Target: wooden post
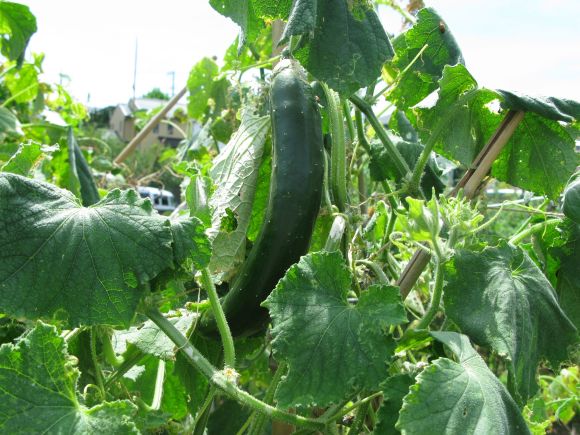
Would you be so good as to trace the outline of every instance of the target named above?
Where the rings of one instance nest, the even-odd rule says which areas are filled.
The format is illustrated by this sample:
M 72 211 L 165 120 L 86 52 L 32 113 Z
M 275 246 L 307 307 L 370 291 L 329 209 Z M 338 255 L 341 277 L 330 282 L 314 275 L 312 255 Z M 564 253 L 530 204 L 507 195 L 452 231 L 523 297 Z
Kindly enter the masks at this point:
M 161 120 L 163 120 L 169 111 L 185 94 L 188 87 L 184 87 L 183 89 L 170 99 L 164 107 L 152 118 L 149 121 L 144 127 L 129 143 L 114 160 L 114 163 L 119 164 L 123 162 L 136 148 Z

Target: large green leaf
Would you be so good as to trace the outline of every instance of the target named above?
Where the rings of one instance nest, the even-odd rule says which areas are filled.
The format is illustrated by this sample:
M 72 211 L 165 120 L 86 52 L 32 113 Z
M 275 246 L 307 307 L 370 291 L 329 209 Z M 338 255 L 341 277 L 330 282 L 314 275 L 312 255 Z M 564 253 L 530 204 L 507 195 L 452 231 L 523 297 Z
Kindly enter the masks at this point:
M 546 358 L 555 367 L 567 357 L 567 346 L 576 341 L 575 327 L 560 308 L 553 288 L 543 274 L 523 250 L 502 242 L 498 247 L 488 248 L 481 252 L 458 251 L 453 260 L 445 267 L 447 284 L 444 289 L 444 301 L 447 315 L 478 344 L 490 346 L 509 360 L 510 373 L 515 385 L 512 386 L 517 398 L 524 402 L 538 390 L 535 379 L 537 366 L 541 358 Z
M 575 142 L 565 128 L 557 121 L 544 118 L 535 113 L 526 113 L 525 117 L 492 167 L 492 175 L 501 180 L 523 189 L 546 195 L 554 199 L 558 198 L 571 175 L 574 171 L 579 161 L 575 151 Z
M 79 371 L 71 364 L 64 339 L 60 337 L 54 327 L 40 322 L 32 330 L 15 344 L 3 344 L 0 348 L 0 398 L 0 432 L 8 434 L 29 434 L 33 433 L 54 434 L 88 433 L 93 434 L 137 434 L 138 432 L 130 417 L 138 410 L 132 403 L 125 401 L 105 402 L 89 409 L 79 402 L 75 389 Z
M 487 89 L 479 89 L 476 81 L 462 64 L 451 67 L 444 67 L 443 75 L 439 82 L 438 100 L 435 106 L 426 109 L 419 106 L 416 111 L 419 117 L 419 131 L 424 143 L 430 140 L 435 140 L 435 148 L 437 152 L 466 166 L 470 165 L 481 149 L 489 139 L 498 124 L 502 119 L 488 107 L 488 103 L 498 98 L 496 93 Z
M 50 155 L 53 151 L 58 150 L 58 146 L 53 146 L 43 145 L 32 141 L 20 144 L 20 145 L 16 153 L 14 153 L 11 157 L 0 169 L 2 172 L 8 172 L 25 176 L 29 176 L 35 167 L 36 168 L 44 158 Z
M 514 110 L 519 110 L 529 112 L 533 112 L 545 118 L 557 121 L 569 122 L 573 122 L 580 119 L 580 103 L 572 100 L 564 99 L 560 99 L 553 97 L 535 97 L 503 90 L 496 90 L 503 98 L 502 106 Z
M 322 406 L 339 402 L 357 389 L 374 387 L 387 376 L 387 366 L 394 349 L 394 342 L 385 332 L 387 326 L 406 322 L 406 317 L 398 288 L 387 286 L 373 286 L 361 294 L 357 305 L 347 303 L 347 294 L 350 288 L 352 276 L 339 252 L 319 252 L 306 255 L 296 264 L 291 267 L 264 304 L 269 309 L 273 325 L 272 332 L 273 338 L 272 345 L 275 357 L 288 363 L 289 369 L 287 376 L 280 382 L 276 395 L 279 406 L 286 408 L 293 406 Z
M 390 42 L 372 6 L 366 2 L 350 2 L 346 0 L 318 0 L 316 25 L 312 37 L 306 45 L 295 53 L 296 57 L 309 72 L 319 80 L 326 82 L 329 86 L 344 96 L 348 96 L 362 87 L 369 85 L 379 77 L 383 63 L 392 57 L 394 53 Z
M 55 315 L 66 318 L 70 325 L 95 324 L 129 325 L 143 291 L 141 286 L 164 270 L 175 267 L 170 220 L 154 213 L 149 201 L 141 200 L 135 191 L 112 191 L 95 206 L 83 207 L 71 193 L 49 184 L 2 172 L 0 180 L 0 308 L 4 313 L 33 319 Z
M 495 91 L 478 87 L 477 83 L 462 64 L 445 68 L 440 82 L 439 97 L 435 106 L 429 108 L 419 107 L 416 110 L 419 122 L 421 136 L 424 142 L 434 139 L 437 152 L 451 159 L 457 160 L 466 166 L 470 165 L 483 146 L 487 143 L 500 123 L 502 115 L 493 108 L 493 102 L 501 99 L 501 95 Z M 578 161 L 574 149 L 574 141 L 565 128 L 555 121 L 530 112 L 526 114 L 523 120 L 494 163 L 492 169 L 492 176 L 518 187 L 555 198 L 559 194 L 574 170 Z
M 416 383 L 404 400 L 397 426 L 404 434 L 413 435 L 441 434 L 454 435 L 488 434 L 521 435 L 530 433 L 516 404 L 501 383 L 488 368 L 483 360 L 471 346 L 466 336 L 451 332 L 435 332 L 431 334 L 447 346 L 455 355 L 459 362 L 455 362 L 445 358 L 437 359 L 418 375 Z
M 0 2 L 0 48 L 3 55 L 11 60 L 22 59 L 26 48 L 31 37 L 37 31 L 36 19 L 30 11 L 29 7 L 21 4 L 4 1 Z
M 270 117 L 259 117 L 246 110 L 242 115 L 241 125 L 228 144 L 214 160 L 211 175 L 216 188 L 210 200 L 210 205 L 213 209 L 212 226 L 208 231 L 208 235 L 213 241 L 213 254 L 210 265 L 212 272 L 218 275 L 223 279 L 227 279 L 239 266 L 243 262 L 245 249 L 246 232 L 249 224 L 256 187 L 256 183 L 265 143 L 270 126 Z M 224 225 L 229 218 L 233 225 Z
M 437 88 L 437 82 L 442 76 L 444 66 L 463 63 L 462 54 L 452 34 L 446 24 L 436 11 L 430 8 L 426 8 L 419 11 L 416 23 L 406 32 L 395 39 L 393 43 L 396 55 L 392 62 L 386 65 L 390 74 L 397 76 L 398 82 L 396 86 L 389 96 L 389 100 L 394 102 L 399 108 L 405 108 L 415 105 Z M 420 50 L 424 50 L 418 58 Z M 403 75 L 402 70 L 407 70 Z

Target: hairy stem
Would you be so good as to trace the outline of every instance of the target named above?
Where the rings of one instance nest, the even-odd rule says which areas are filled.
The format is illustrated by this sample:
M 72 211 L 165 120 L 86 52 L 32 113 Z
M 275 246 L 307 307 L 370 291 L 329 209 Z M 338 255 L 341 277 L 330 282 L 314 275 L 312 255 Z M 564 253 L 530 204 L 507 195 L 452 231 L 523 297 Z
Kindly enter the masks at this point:
M 208 269 L 204 268 L 201 273 L 201 282 L 204 289 L 207 293 L 220 335 L 224 350 L 224 363 L 226 367 L 235 368 L 235 349 L 232 335 L 219 300 L 217 292 Z
M 275 392 L 282 377 L 286 373 L 287 365 L 284 363 L 280 363 L 277 368 L 263 399 L 265 403 L 272 404 L 274 397 Z M 267 419 L 265 415 L 254 412 L 253 415 L 253 419 L 248 432 L 247 435 L 261 435 L 265 432 L 264 427 L 267 422 Z
M 411 173 L 410 169 L 403 157 L 394 144 L 390 139 L 381 123 L 374 113 L 370 105 L 361 98 L 355 94 L 350 97 L 350 101 L 367 117 L 367 119 L 375 131 L 379 139 L 387 151 L 401 177 L 405 177 Z
M 105 391 L 103 379 L 103 375 L 98 361 L 96 349 L 97 333 L 97 326 L 93 326 L 90 330 L 90 350 L 93 367 L 95 373 L 95 377 L 100 394 L 102 399 L 105 399 Z
M 215 386 L 232 398 L 244 405 L 265 414 L 272 419 L 281 420 L 296 426 L 322 429 L 326 426 L 323 421 L 307 418 L 289 413 L 276 408 L 261 401 L 238 387 L 233 379 L 227 376 L 227 372 L 217 370 L 187 339 L 181 332 L 176 329 L 174 325 L 161 314 L 158 309 L 152 307 L 147 309 L 146 314 L 168 337 L 179 349 L 188 362 L 196 368 Z
M 542 230 L 547 226 L 551 224 L 557 223 L 561 221 L 561 219 L 549 219 L 542 222 L 533 225 L 518 233 L 509 239 L 509 243 L 516 245 L 529 236 L 538 232 Z
M 369 268 L 382 284 L 388 284 L 389 282 L 388 278 L 381 268 L 378 264 L 372 261 L 366 260 L 357 260 L 356 264 L 361 264 Z
M 427 311 L 415 329 L 426 329 L 430 324 L 434 318 L 437 313 L 439 309 L 442 297 L 443 281 L 443 275 L 444 263 L 441 258 L 437 258 L 435 265 L 435 281 L 433 293 L 431 298 L 431 302 Z

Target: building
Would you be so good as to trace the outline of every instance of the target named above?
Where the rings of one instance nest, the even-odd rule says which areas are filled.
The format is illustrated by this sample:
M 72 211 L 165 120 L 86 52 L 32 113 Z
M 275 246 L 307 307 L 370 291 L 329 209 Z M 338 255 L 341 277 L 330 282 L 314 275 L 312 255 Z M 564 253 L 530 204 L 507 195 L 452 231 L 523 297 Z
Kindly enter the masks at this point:
M 115 107 L 110 117 L 109 126 L 117 135 L 122 141 L 129 142 L 137 133 L 135 128 L 136 112 L 142 111 L 146 113 L 152 110 L 160 108 L 168 102 L 163 100 L 144 98 L 131 98 L 127 104 L 120 104 Z M 187 127 L 186 123 L 187 105 L 179 102 L 169 110 L 166 119 L 172 123 L 160 122 L 147 137 L 143 140 L 142 144 L 146 146 L 155 143 L 161 143 L 175 148 L 184 137 L 181 131 L 186 131 Z M 177 125 L 180 128 L 175 128 L 173 124 Z

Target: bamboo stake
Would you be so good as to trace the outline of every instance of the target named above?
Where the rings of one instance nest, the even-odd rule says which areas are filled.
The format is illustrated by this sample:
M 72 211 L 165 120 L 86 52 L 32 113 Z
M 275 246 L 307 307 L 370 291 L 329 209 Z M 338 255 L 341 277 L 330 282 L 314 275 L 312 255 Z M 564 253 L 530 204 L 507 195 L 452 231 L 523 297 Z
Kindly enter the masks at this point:
M 168 101 L 166 105 L 152 118 L 149 121 L 144 127 L 129 143 L 114 160 L 114 163 L 119 164 L 123 162 L 137 147 L 143 140 L 153 129 L 156 126 L 165 118 L 165 116 L 171 109 L 185 94 L 187 90 L 187 87 L 185 87 Z
M 475 159 L 470 168 L 464 175 L 451 193 L 451 196 L 456 196 L 459 191 L 462 187 L 466 198 L 472 199 L 479 190 L 484 179 L 490 170 L 493 163 L 511 137 L 522 120 L 525 113 L 521 111 L 509 111 L 496 131 Z M 402 273 L 397 282 L 400 289 L 403 300 L 407 297 L 411 290 L 430 261 L 430 255 L 425 250 L 419 249 L 414 254 Z

